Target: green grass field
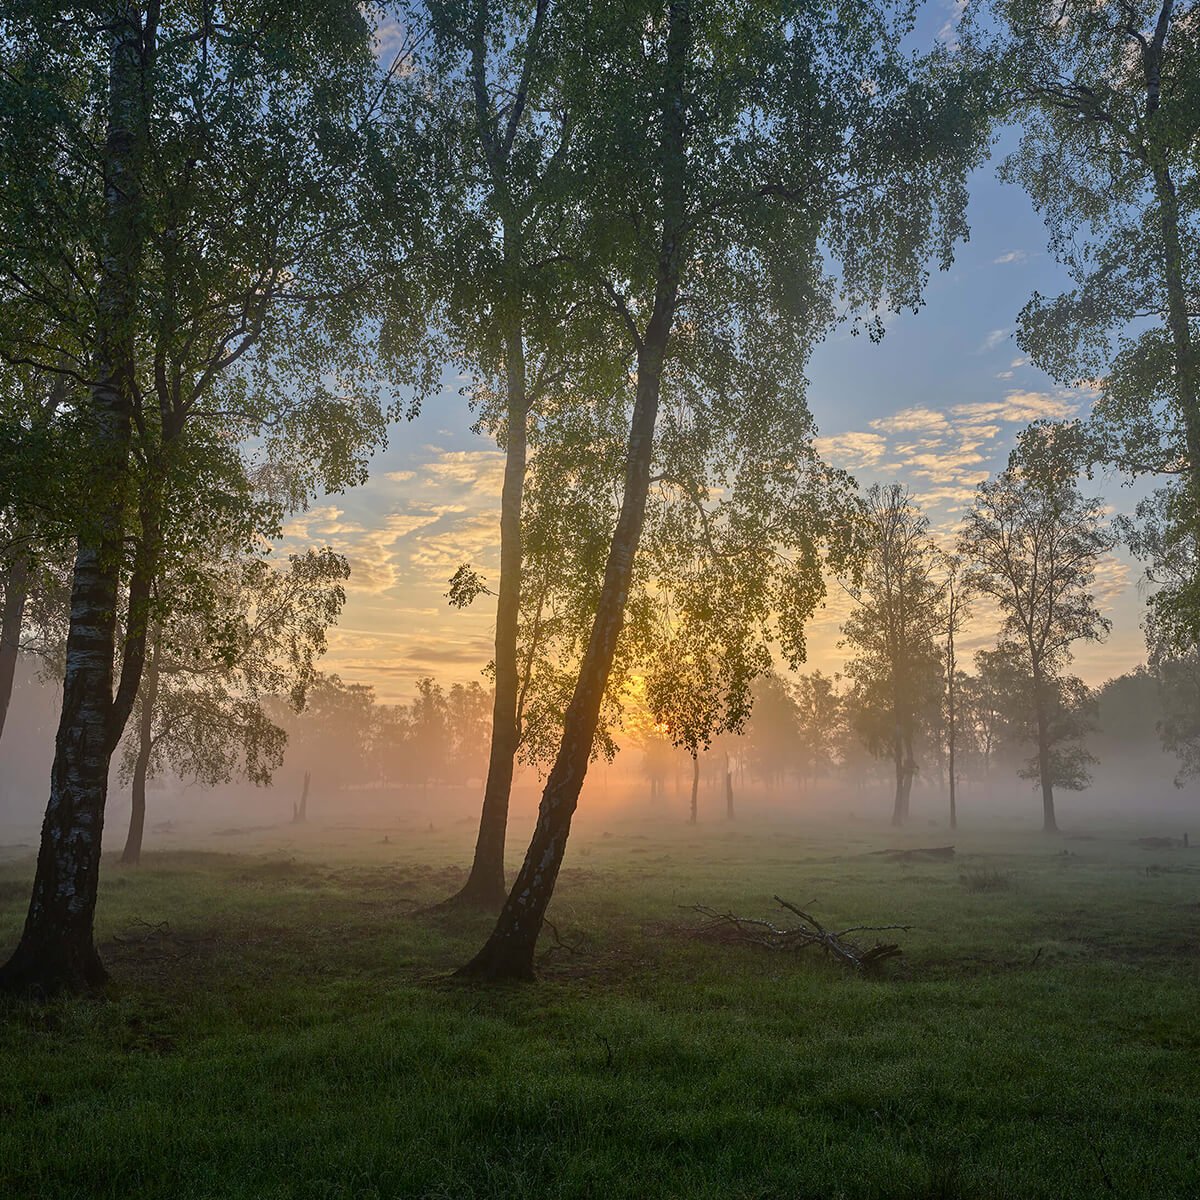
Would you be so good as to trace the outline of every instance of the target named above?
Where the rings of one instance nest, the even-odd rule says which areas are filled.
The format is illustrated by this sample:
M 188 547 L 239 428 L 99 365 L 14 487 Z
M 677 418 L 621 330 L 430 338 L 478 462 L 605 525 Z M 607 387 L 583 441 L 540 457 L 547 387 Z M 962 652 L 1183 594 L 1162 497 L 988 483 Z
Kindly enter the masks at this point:
M 106 862 L 98 917 L 101 948 L 114 980 L 103 998 L 0 1008 L 0 1197 L 22 1197 L 443 1197 L 980 1198 L 1200 1197 L 1200 852 L 1140 849 L 1120 830 L 1080 839 L 960 832 L 955 861 L 897 863 L 869 851 L 952 840 L 927 830 L 896 838 L 887 829 L 713 824 L 695 829 L 627 823 L 574 841 L 551 914 L 564 948 L 546 933 L 540 983 L 491 990 L 448 979 L 486 934 L 486 918 L 420 915 L 459 881 L 469 835 L 307 831 L 284 850 L 269 829 L 240 840 L 238 853 L 152 852 L 138 870 Z M 776 891 L 833 924 L 905 922 L 904 955 L 877 978 L 862 978 L 810 951 L 800 957 L 697 940 L 685 904 L 697 902 L 770 917 Z M 22 921 L 33 861 L 13 858 L 0 869 L 0 942 L 8 952 Z

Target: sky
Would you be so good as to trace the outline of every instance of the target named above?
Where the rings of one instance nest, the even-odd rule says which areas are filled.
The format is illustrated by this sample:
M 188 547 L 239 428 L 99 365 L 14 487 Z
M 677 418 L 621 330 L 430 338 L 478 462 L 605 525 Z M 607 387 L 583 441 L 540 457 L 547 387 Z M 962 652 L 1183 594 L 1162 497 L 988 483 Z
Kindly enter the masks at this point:
M 1028 362 L 1013 337 L 1019 311 L 1034 291 L 1055 295 L 1070 283 L 1046 248 L 1046 229 L 1022 190 L 998 181 L 995 168 L 1016 140 L 1008 133 L 971 180 L 970 242 L 959 246 L 952 269 L 931 275 L 922 311 L 891 316 L 880 345 L 836 327 L 812 357 L 807 398 L 820 432 L 819 448 L 832 464 L 850 469 L 862 486 L 898 481 L 907 485 L 940 534 L 948 537 L 968 507 L 976 484 L 1004 466 L 1019 430 L 1036 418 L 1086 414 L 1092 395 L 1062 388 Z M 453 382 L 412 421 L 393 427 L 387 449 L 375 457 L 368 484 L 341 495 L 321 498 L 287 525 L 284 550 L 325 543 L 349 556 L 351 568 L 347 603 L 322 667 L 349 682 L 372 684 L 384 703 L 409 698 L 419 677 L 430 673 L 447 684 L 477 679 L 490 658 L 494 614 L 485 595 L 469 611 L 452 610 L 445 598 L 449 576 L 467 561 L 496 580 L 502 456 L 489 439 L 472 433 L 469 408 Z M 1093 686 L 1136 665 L 1144 658 L 1139 566 L 1119 548 L 1098 571 L 1096 596 L 1114 626 L 1106 643 L 1078 648 L 1075 670 Z M 810 627 L 810 666 L 836 672 L 844 656 L 837 642 L 848 599 L 835 588 Z M 1129 511 L 1142 493 L 1110 475 L 1084 484 L 1117 511 Z M 926 19 L 932 36 L 951 37 L 956 3 L 931 5 Z M 965 654 L 991 643 L 995 628 L 982 613 L 965 638 Z

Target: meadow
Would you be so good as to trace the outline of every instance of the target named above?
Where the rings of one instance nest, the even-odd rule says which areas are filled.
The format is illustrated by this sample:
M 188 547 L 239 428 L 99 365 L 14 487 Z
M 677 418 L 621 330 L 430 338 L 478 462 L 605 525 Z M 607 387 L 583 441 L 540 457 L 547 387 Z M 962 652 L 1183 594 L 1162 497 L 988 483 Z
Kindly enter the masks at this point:
M 97 938 L 113 979 L 102 997 L 0 1007 L 0 1197 L 29 1197 L 448 1198 L 558 1197 L 834 1200 L 838 1198 L 1159 1198 L 1200 1196 L 1200 852 L 1142 845 L 1117 825 L 1059 838 L 1001 829 L 894 833 L 883 825 L 761 821 L 684 826 L 635 820 L 591 825 L 573 841 L 542 942 L 539 983 L 487 989 L 451 978 L 491 927 L 486 916 L 422 912 L 460 882 L 471 828 L 276 826 L 149 852 L 139 869 L 104 861 Z M 694 902 L 785 922 L 773 893 L 805 906 L 829 926 L 902 922 L 902 956 L 863 976 L 811 949 L 795 955 L 699 938 Z M 0 942 L 14 944 L 34 867 L 28 848 L 7 849 L 0 867 Z M 904 861 L 874 851 L 954 842 L 953 859 Z

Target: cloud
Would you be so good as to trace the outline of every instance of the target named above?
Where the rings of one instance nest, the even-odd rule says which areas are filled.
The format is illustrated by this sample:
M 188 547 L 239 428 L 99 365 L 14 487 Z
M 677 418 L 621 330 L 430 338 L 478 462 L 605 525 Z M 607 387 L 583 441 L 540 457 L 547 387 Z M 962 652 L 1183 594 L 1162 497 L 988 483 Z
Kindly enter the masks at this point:
M 423 644 L 408 647 L 406 654 L 409 659 L 416 662 L 436 664 L 471 664 L 478 663 L 481 667 L 490 660 L 493 654 L 493 646 L 484 638 L 475 638 L 465 642 L 441 644 Z
M 886 440 L 881 434 L 862 431 L 852 431 L 826 437 L 819 437 L 814 440 L 814 447 L 822 458 L 833 464 L 850 469 L 859 469 L 877 464 L 886 452 Z
M 943 45 L 955 51 L 958 47 L 957 30 L 962 17 L 967 7 L 968 0 L 950 0 L 946 7 L 948 15 L 937 34 L 937 40 Z
M 1012 250 L 1002 254 L 992 260 L 994 265 L 1000 265 L 1025 262 L 1028 258 L 1027 252 L 1023 250 Z
M 981 354 L 989 352 L 997 348 L 1010 334 L 1010 330 L 1004 328 L 992 329 L 986 336 L 976 352 Z
M 447 451 L 430 447 L 436 457 L 425 466 L 426 473 L 435 482 L 465 488 L 474 493 L 498 498 L 501 494 L 504 468 L 504 453 L 498 450 L 477 450 Z
M 973 402 L 954 406 L 950 410 L 951 416 L 967 423 L 998 422 L 1026 424 L 1040 419 L 1063 420 L 1075 415 L 1080 406 L 1065 393 L 1054 394 L 1013 389 L 1009 391 L 1002 400 Z
M 891 433 L 946 430 L 950 427 L 945 413 L 923 407 L 911 407 L 900 411 L 889 417 L 876 419 L 869 422 L 871 428 L 882 433 Z

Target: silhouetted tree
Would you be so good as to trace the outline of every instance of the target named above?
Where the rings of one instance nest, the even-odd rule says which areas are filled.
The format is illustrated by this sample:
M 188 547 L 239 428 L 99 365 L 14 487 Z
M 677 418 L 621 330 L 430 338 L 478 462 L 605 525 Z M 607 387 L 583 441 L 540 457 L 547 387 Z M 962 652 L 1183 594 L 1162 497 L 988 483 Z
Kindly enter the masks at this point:
M 976 155 L 976 124 L 962 79 L 944 62 L 913 67 L 901 45 L 909 25 L 883 5 L 861 4 L 853 9 L 743 5 L 735 11 L 703 0 L 641 0 L 631 6 L 578 4 L 564 33 L 581 58 L 563 74 L 581 97 L 576 162 L 589 184 L 579 226 L 581 266 L 611 303 L 635 364 L 636 384 L 621 502 L 593 622 L 526 859 L 490 939 L 466 970 L 487 977 L 528 977 L 587 766 L 620 633 L 654 470 L 655 430 L 661 400 L 678 412 L 681 432 L 708 399 L 744 433 L 773 425 L 793 426 L 803 403 L 796 389 L 808 350 L 834 316 L 823 251 L 839 261 L 838 285 L 848 308 L 917 304 L 930 247 L 947 260 L 953 239 L 962 232 L 963 172 Z M 764 484 L 789 481 L 788 463 L 770 452 L 770 435 L 762 437 Z M 800 605 L 787 616 L 800 629 L 812 609 Z M 809 590 L 813 604 L 819 597 L 819 577 Z
M 522 690 L 528 686 L 529 665 L 520 654 L 524 529 L 523 510 L 531 422 L 551 436 L 545 417 L 556 406 L 576 407 L 612 373 L 610 345 L 596 334 L 595 314 L 587 312 L 572 259 L 563 249 L 572 206 L 579 203 L 579 177 L 570 167 L 577 116 L 563 88 L 561 4 L 540 0 L 533 5 L 474 0 L 466 4 L 430 4 L 435 89 L 441 98 L 440 111 L 466 183 L 463 203 L 445 208 L 441 313 L 456 354 L 473 377 L 472 402 L 480 411 L 479 426 L 495 434 L 505 453 L 500 520 L 500 570 L 497 589 L 491 746 L 478 836 L 468 880 L 452 902 L 498 910 L 505 896 L 504 857 L 508 807 L 516 755 L 522 739 Z M 485 583 L 468 564 L 452 580 L 451 600 L 460 606 L 472 602 Z
M 1088 755 L 1078 741 L 1088 728 L 1088 693 L 1082 682 L 1065 673 L 1075 642 L 1103 640 L 1111 625 L 1096 606 L 1091 589 L 1099 557 L 1111 548 L 1114 538 L 1102 518 L 1101 502 L 1083 498 L 1067 466 L 1056 473 L 1026 470 L 1018 456 L 995 480 L 981 484 L 961 535 L 959 548 L 969 564 L 969 583 L 996 602 L 1003 619 L 1000 647 L 1009 660 L 1020 665 L 1024 714 L 1029 735 L 1036 747 L 1035 757 L 1021 775 L 1039 781 L 1043 803 L 1043 829 L 1056 832 L 1053 786 L 1077 789 L 1086 785 Z
M 873 486 L 866 497 L 867 559 L 861 583 L 851 589 L 857 605 L 843 626 L 845 644 L 853 650 L 844 670 L 854 685 L 856 722 L 864 743 L 873 754 L 893 760 L 895 789 L 892 823 L 900 826 L 908 817 L 913 779 L 917 769 L 916 746 L 922 718 L 940 694 L 938 640 L 947 590 L 939 572 L 940 556 L 928 533 L 928 519 L 915 508 L 905 488 L 894 484 L 887 487 Z
M 213 786 L 240 775 L 257 785 L 267 785 L 283 758 L 288 735 L 271 718 L 263 703 L 268 697 L 283 697 L 296 713 L 302 710 L 317 674 L 316 662 L 326 649 L 326 631 L 342 611 L 349 568 L 344 558 L 327 549 L 290 556 L 287 570 L 276 569 L 260 555 L 190 565 L 183 580 L 165 580 L 186 586 L 186 598 L 177 596 L 166 614 L 156 622 L 134 716 L 135 737 L 126 738 L 121 775 L 133 787 L 130 824 L 121 862 L 139 863 L 144 833 L 147 780 L 169 768 L 178 776 Z

